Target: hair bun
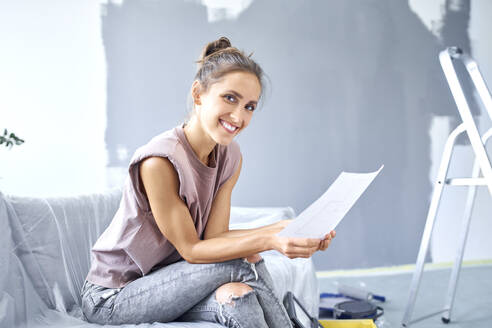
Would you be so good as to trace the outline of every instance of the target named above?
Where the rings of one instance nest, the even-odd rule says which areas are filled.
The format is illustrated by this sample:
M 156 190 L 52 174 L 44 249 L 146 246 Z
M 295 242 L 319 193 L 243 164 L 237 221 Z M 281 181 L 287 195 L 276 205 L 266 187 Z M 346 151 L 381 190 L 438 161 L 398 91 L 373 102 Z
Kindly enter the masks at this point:
M 231 43 L 229 39 L 225 37 L 220 37 L 219 39 L 211 42 L 206 45 L 202 53 L 201 59 L 203 59 L 208 56 L 209 56 L 218 51 L 222 49 L 227 49 L 225 48 L 231 47 Z

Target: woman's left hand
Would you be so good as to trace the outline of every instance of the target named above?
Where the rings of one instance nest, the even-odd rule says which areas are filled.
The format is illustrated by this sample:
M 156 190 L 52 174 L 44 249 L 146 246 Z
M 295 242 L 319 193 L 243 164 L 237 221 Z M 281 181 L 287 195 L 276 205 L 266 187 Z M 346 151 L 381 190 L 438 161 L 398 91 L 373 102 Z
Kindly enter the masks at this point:
M 318 250 L 324 251 L 327 249 L 330 244 L 332 240 L 336 235 L 336 233 L 333 229 L 330 233 L 326 234 L 324 239 L 321 240 L 319 246 Z

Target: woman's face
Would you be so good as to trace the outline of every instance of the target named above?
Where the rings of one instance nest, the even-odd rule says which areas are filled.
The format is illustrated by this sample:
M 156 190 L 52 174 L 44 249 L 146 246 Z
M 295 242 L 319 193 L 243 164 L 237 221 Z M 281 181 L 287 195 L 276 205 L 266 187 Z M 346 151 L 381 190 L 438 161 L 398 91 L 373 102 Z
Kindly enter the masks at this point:
M 226 74 L 219 82 L 211 84 L 205 93 L 201 93 L 195 101 L 198 117 L 204 131 L 217 143 L 223 145 L 227 145 L 232 141 L 234 137 L 247 127 L 256 108 L 261 92 L 261 86 L 256 76 L 251 73 L 237 71 Z

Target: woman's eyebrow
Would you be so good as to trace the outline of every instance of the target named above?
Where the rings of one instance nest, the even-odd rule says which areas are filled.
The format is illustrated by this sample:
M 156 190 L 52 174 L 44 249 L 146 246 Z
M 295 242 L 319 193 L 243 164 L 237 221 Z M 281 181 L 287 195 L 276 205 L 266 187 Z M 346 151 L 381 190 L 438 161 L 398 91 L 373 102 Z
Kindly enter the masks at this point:
M 238 97 L 238 98 L 243 99 L 243 96 L 241 94 L 234 90 L 229 90 L 225 92 L 229 92 L 233 94 Z M 249 102 L 254 103 L 255 103 L 256 105 L 257 101 L 253 100 Z

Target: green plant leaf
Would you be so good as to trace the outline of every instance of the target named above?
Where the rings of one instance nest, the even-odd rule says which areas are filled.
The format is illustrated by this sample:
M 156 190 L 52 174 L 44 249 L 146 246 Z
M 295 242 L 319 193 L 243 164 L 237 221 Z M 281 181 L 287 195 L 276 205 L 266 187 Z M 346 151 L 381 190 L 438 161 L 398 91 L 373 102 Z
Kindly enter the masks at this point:
M 9 134 L 7 130 L 8 129 L 4 129 L 4 133 L 3 136 L 0 136 L 0 144 L 6 143 L 5 144 L 5 146 L 8 147 L 12 148 L 13 145 L 19 145 L 25 142 L 24 141 L 24 140 L 15 135 L 16 134 L 12 132 Z

